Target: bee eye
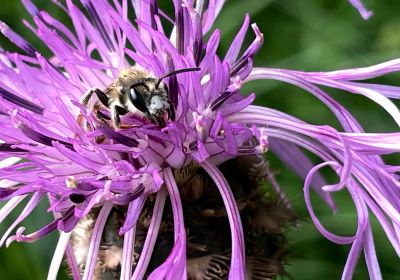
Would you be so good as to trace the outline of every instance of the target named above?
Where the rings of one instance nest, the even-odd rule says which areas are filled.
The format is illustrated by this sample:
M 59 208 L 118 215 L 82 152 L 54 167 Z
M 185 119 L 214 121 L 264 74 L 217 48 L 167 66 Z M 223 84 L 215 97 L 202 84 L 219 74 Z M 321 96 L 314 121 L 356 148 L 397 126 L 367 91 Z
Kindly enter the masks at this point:
M 138 90 L 136 90 L 134 86 L 132 86 L 129 91 L 129 96 L 130 100 L 135 107 L 139 110 L 144 113 L 149 113 L 144 100 L 142 96 Z

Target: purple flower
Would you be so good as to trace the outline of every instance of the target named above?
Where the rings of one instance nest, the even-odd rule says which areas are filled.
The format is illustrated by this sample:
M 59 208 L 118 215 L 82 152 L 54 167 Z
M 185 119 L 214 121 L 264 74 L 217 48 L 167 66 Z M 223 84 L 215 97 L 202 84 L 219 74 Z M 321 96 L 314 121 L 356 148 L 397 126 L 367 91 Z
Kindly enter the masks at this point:
M 341 89 L 351 93 L 363 95 L 381 105 L 399 125 L 400 112 L 389 98 L 400 98 L 400 88 L 361 81 L 400 70 L 400 60 L 394 60 L 370 67 L 318 73 L 266 68 L 253 68 L 253 59 L 263 44 L 263 36 L 255 23 L 251 25 L 255 40 L 241 52 L 245 35 L 249 32 L 250 18 L 246 15 L 242 26 L 226 54 L 221 57 L 217 55 L 220 32 L 211 28 L 224 3 L 220 0 L 205 1 L 173 0 L 175 15 L 171 18 L 158 8 L 154 0 L 132 2 L 136 17 L 135 23 L 128 21 L 128 1 L 82 1 L 85 13 L 69 0 L 64 4 L 55 1 L 71 18 L 75 30 L 69 29 L 44 11 L 39 11 L 30 0 L 24 0 L 24 4 L 33 17 L 35 25 L 26 24 L 47 46 L 54 54 L 48 58 L 44 57 L 30 44 L 1 21 L 0 30 L 23 52 L 10 54 L 0 49 L 0 140 L 0 156 L 5 162 L 0 171 L 0 199 L 7 202 L 0 211 L 1 223 L 13 209 L 26 200 L 25 208 L 0 239 L 0 246 L 14 241 L 32 242 L 56 230 L 60 231 L 60 237 L 49 271 L 48 279 L 55 279 L 65 252 L 74 278 L 92 279 L 95 273 L 101 239 L 109 217 L 115 207 L 126 207 L 123 223 L 117 228 L 123 239 L 121 258 L 121 279 L 141 279 L 147 271 L 162 223 L 163 210 L 168 194 L 173 216 L 173 245 L 165 260 L 150 273 L 149 279 L 185 279 L 187 274 L 187 237 L 177 172 L 196 163 L 205 172 L 221 195 L 231 232 L 229 279 L 246 279 L 245 239 L 239 207 L 232 190 L 220 168 L 221 164 L 241 156 L 261 155 L 269 149 L 303 178 L 305 199 L 312 219 L 318 229 L 326 238 L 338 244 L 352 244 L 342 278 L 350 279 L 363 250 L 371 279 L 380 279 L 381 275 L 374 247 L 369 214 L 377 218 L 396 252 L 400 254 L 399 234 L 400 218 L 399 166 L 386 165 L 380 156 L 400 152 L 400 133 L 365 133 L 355 118 L 342 106 L 321 89 L 319 85 Z M 155 80 L 177 70 L 194 69 L 167 77 L 158 82 L 168 89 L 168 110 L 174 110 L 175 118 L 157 115 L 158 124 L 150 117 L 152 108 L 160 107 L 158 101 L 144 109 L 143 114 L 134 113 L 121 115 L 121 128 L 115 128 L 112 99 L 107 106 L 85 106 L 79 101 L 85 92 L 93 88 L 106 89 L 126 69 L 133 66 Z M 309 124 L 285 113 L 252 104 L 256 95 L 243 96 L 240 91 L 242 84 L 259 79 L 273 79 L 296 85 L 317 97 L 334 113 L 344 129 L 339 131 L 329 126 Z M 354 236 L 338 236 L 324 228 L 314 213 L 310 200 L 310 187 L 335 209 L 331 193 L 347 188 L 357 209 L 358 226 Z M 50 200 L 50 210 L 55 220 L 31 233 L 19 226 L 42 199 Z M 71 233 L 79 234 L 82 219 L 90 219 L 94 209 L 98 209 L 87 251 L 77 255 L 70 241 Z M 134 241 L 137 236 L 136 225 L 141 212 L 151 197 L 154 208 L 138 259 L 134 257 Z M 338 174 L 338 183 L 327 185 L 318 171 L 326 165 Z M 371 14 L 357 1 L 350 1 L 366 20 Z M 321 158 L 321 163 L 314 166 L 300 147 Z M 170 22 L 171 33 L 164 32 L 163 21 Z M 139 93 L 131 86 L 129 94 Z M 285 199 L 275 183 L 276 191 Z

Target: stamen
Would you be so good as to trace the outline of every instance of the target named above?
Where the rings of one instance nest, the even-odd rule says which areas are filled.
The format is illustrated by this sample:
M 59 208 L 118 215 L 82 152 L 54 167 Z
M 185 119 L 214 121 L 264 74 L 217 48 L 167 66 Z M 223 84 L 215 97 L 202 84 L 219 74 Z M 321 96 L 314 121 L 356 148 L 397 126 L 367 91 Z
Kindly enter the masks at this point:
M 211 111 L 215 111 L 223 105 L 223 103 L 227 101 L 232 95 L 233 93 L 229 91 L 225 91 L 219 95 L 216 100 L 215 100 L 211 103 L 210 108 Z
M 0 96 L 6 100 L 16 105 L 31 111 L 38 114 L 43 115 L 44 109 L 41 107 L 29 101 L 10 92 L 1 87 L 0 88 Z
M 114 52 L 115 50 L 114 46 L 110 38 L 110 36 L 106 30 L 94 6 L 92 2 L 90 1 L 85 1 L 84 5 L 90 15 L 90 19 L 95 26 L 96 28 L 99 32 L 109 51 L 110 51 Z
M 139 142 L 136 140 L 130 137 L 124 135 L 110 128 L 109 126 L 105 125 L 101 125 L 100 127 L 99 125 L 99 130 L 107 137 L 114 140 L 118 143 L 129 147 L 137 147 L 139 146 Z
M 8 152 L 15 153 L 23 153 L 28 152 L 27 150 L 15 147 L 14 146 L 18 144 L 14 144 L 0 143 L 0 152 L 5 152 L 10 153 Z
M 34 141 L 50 147 L 53 146 L 51 142 L 58 142 L 63 145 L 67 148 L 71 150 L 75 150 L 74 149 L 72 144 L 64 141 L 52 138 L 42 134 L 32 129 L 26 125 L 24 124 L 20 124 L 19 127 L 24 134 L 26 136 Z
M 236 76 L 240 71 L 242 69 L 249 63 L 249 59 L 251 61 L 258 52 L 261 47 L 263 43 L 263 35 L 258 28 L 256 24 L 251 25 L 256 35 L 256 37 L 252 44 L 250 46 L 245 52 L 240 59 L 236 61 L 236 62 L 232 67 L 231 73 L 231 77 Z
M 184 54 L 185 52 L 184 41 L 185 37 L 184 30 L 185 30 L 184 25 L 184 17 L 183 8 L 181 7 L 179 7 L 177 12 L 176 15 L 176 19 L 175 23 L 177 30 L 176 43 L 177 49 L 179 54 Z

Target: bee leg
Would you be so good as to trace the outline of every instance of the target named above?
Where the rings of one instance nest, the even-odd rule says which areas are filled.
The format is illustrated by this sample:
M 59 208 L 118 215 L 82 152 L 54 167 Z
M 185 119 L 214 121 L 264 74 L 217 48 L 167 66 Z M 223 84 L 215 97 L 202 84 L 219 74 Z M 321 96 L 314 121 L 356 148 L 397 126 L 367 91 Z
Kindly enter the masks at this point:
M 158 126 L 162 127 L 162 128 L 166 127 L 166 124 L 164 118 L 157 118 L 158 122 Z
M 111 118 L 113 122 L 114 127 L 116 128 L 120 128 L 121 125 L 120 116 L 117 109 L 117 106 L 111 106 Z
M 111 107 L 111 118 L 113 121 L 114 127 L 117 128 L 121 128 L 121 125 L 120 116 L 123 115 L 127 114 L 129 111 L 123 107 L 116 105 L 112 106 Z
M 93 89 L 91 89 L 87 91 L 82 97 L 80 101 L 80 103 L 86 107 L 87 106 L 90 99 L 93 93 Z
M 85 106 L 87 106 L 90 99 L 93 94 L 94 93 L 95 93 L 99 100 L 104 106 L 109 107 L 109 99 L 107 95 L 104 92 L 97 88 L 93 88 L 86 92 L 81 99 L 80 103 Z
M 119 115 L 122 116 L 128 113 L 129 111 L 126 109 L 120 106 L 116 105 L 115 106 L 115 107 Z
M 168 116 L 169 119 L 173 121 L 175 121 L 176 113 L 175 115 L 175 110 L 172 104 L 169 101 L 169 106 L 167 110 Z
M 160 126 L 160 124 L 159 120 L 156 116 L 152 115 L 149 113 L 145 113 L 145 114 L 147 118 L 148 119 L 152 122 L 151 123 L 155 124 L 156 126 Z
M 93 89 L 93 90 L 98 98 L 99 100 L 104 106 L 109 107 L 109 97 L 102 91 L 97 88 Z
M 95 112 L 97 119 L 98 119 L 104 122 L 111 120 L 111 118 L 107 115 L 100 110 L 105 109 L 103 108 L 97 100 L 93 107 L 93 111 Z
M 102 121 L 109 121 L 111 118 L 99 110 L 97 110 L 96 113 L 97 120 L 98 119 Z
M 157 125 L 157 126 L 162 128 L 166 127 L 166 124 L 164 118 L 160 117 L 155 117 L 157 116 L 150 115 L 150 118 L 153 124 Z

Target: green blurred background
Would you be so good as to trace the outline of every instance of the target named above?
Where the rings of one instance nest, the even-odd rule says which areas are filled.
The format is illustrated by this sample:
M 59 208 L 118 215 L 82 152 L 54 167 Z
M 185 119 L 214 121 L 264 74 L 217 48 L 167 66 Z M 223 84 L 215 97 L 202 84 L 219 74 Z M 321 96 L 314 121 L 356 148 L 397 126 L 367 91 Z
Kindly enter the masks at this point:
M 356 10 L 345 0 L 232 0 L 228 0 L 216 24 L 222 30 L 221 53 L 225 52 L 241 24 L 245 12 L 249 12 L 265 37 L 264 46 L 256 58 L 255 65 L 314 71 L 324 71 L 352 67 L 365 66 L 400 57 L 400 1 L 396 0 L 372 1 L 364 1 L 367 7 L 374 10 L 375 15 L 367 21 L 362 20 Z M 287 192 L 301 220 L 300 228 L 288 230 L 292 254 L 287 270 L 294 279 L 340 279 L 341 275 L 350 247 L 335 245 L 324 239 L 314 227 L 305 208 L 302 189 L 302 181 L 276 159 L 271 153 L 267 155 L 283 189 Z M 258 82 L 244 86 L 244 92 L 257 92 L 257 104 L 279 109 L 314 124 L 329 124 L 339 129 L 338 123 L 324 105 L 307 93 L 294 87 L 277 82 L 270 81 Z M 0 279 L 45 279 L 57 238 L 57 233 L 32 244 L 23 244 L 13 243 L 9 249 L 0 248 Z M 399 129 L 383 110 L 365 98 L 335 90 L 325 89 L 355 115 L 368 132 L 395 131 Z M 351 235 L 355 229 L 355 210 L 346 191 L 334 195 L 339 209 L 335 217 L 320 199 L 313 196 L 313 204 L 323 224 L 336 233 Z M 400 279 L 399 260 L 377 222 L 373 219 L 373 229 L 376 247 L 384 279 Z M 21 24 L 22 18 L 31 20 L 19 1 L 9 0 L 0 0 L 0 18 L 33 43 L 39 49 L 44 49 L 44 45 Z M 42 205 L 25 224 L 29 231 L 45 224 L 50 218 L 43 215 L 47 205 Z M 46 10 L 54 16 L 65 20 L 65 14 L 48 0 L 34 2 L 41 8 Z M 362 254 L 353 279 L 368 279 L 368 274 Z M 399 86 L 399 74 L 393 74 L 375 81 Z M 4 37 L 0 37 L 0 45 L 5 49 L 12 51 L 16 50 Z M 11 216 L 4 224 L 0 225 L 0 233 L 4 232 L 6 225 L 13 221 Z M 160 5 L 168 10 L 170 6 L 169 1 L 161 0 Z M 399 162 L 399 157 L 387 157 L 390 162 Z M 68 279 L 66 272 L 60 272 L 59 279 Z M 252 40 L 254 35 L 249 32 L 248 43 Z M 337 178 L 330 178 L 328 173 L 328 181 L 334 182 Z

